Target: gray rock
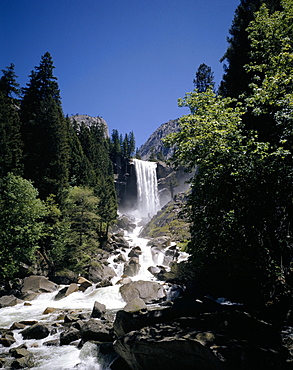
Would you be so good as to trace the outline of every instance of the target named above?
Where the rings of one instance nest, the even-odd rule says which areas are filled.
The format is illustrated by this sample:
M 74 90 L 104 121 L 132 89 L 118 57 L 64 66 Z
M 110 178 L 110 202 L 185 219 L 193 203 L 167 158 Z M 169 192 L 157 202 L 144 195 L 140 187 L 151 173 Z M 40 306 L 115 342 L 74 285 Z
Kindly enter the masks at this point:
M 61 333 L 60 336 L 60 345 L 67 345 L 79 339 L 80 339 L 80 331 L 77 329 L 73 327 L 72 327 L 67 330 Z
M 105 138 L 109 138 L 108 126 L 106 122 L 103 118 L 98 116 L 94 117 L 84 114 L 77 114 L 72 116 L 71 115 L 70 120 L 71 122 L 75 121 L 76 124 L 78 129 L 80 129 L 82 123 L 84 123 L 88 128 L 92 127 L 96 127 L 102 130 L 103 130 Z
M 98 283 L 102 281 L 105 281 L 114 277 L 116 274 L 114 270 L 111 266 L 106 265 L 102 263 L 98 264 L 94 264 L 90 266 L 88 276 L 89 280 L 93 281 L 94 283 Z
M 125 215 L 121 215 L 117 220 L 117 227 L 123 230 L 125 230 L 131 232 L 135 227 L 136 226 L 132 219 Z
M 127 263 L 125 263 L 123 272 L 124 274 L 124 275 L 132 277 L 137 275 L 139 271 L 140 268 L 139 259 L 138 257 L 131 257 Z
M 195 369 L 210 370 L 218 370 L 222 369 L 221 361 L 215 356 L 211 350 L 200 343 L 196 338 L 191 335 L 185 335 L 184 331 L 178 331 L 178 328 L 166 325 L 160 324 L 153 327 L 145 327 L 138 331 L 133 331 L 122 337 L 119 337 L 114 343 L 114 349 L 128 364 L 133 370 L 150 369 L 162 370 L 171 369 L 180 369 L 191 370 Z
M 162 308 L 158 309 L 149 311 L 145 311 L 127 312 L 123 310 L 119 310 L 116 315 L 113 327 L 115 334 L 119 337 L 124 335 L 132 331 L 141 329 L 141 328 L 163 322 L 169 321 L 173 319 L 172 313 L 170 308 Z
M 122 261 L 122 263 L 126 262 L 126 258 L 124 254 L 121 253 L 112 261 L 116 263 L 121 263 Z
M 146 303 L 150 303 L 158 301 L 165 297 L 166 293 L 163 286 L 156 282 L 144 281 L 140 280 L 138 281 L 132 282 L 128 284 L 121 286 L 119 290 L 120 293 L 125 302 L 129 302 L 136 298 L 140 298 Z
M 139 152 L 140 155 L 143 160 L 148 160 L 152 153 L 158 153 L 162 152 L 163 156 L 168 159 L 172 156 L 174 151 L 173 148 L 166 148 L 162 141 L 164 137 L 171 133 L 179 132 L 179 123 L 178 119 L 174 119 L 162 124 L 154 131 L 148 139 L 145 144 L 140 147 Z
M 167 272 L 166 268 L 162 266 L 150 266 L 148 269 L 149 272 L 153 275 L 159 280 L 164 281 L 166 280 L 165 275 Z
M 122 285 L 127 284 L 131 282 L 132 282 L 131 278 L 127 276 L 123 276 L 121 279 L 116 282 L 117 285 L 120 284 Z
M 130 252 L 129 251 L 128 257 L 139 257 L 142 253 L 141 248 L 138 246 L 134 247 L 133 247 Z
M 14 348 L 10 349 L 9 352 L 10 353 L 12 357 L 16 358 L 27 357 L 25 356 L 30 356 L 32 355 L 27 349 L 25 345 L 21 345 L 21 346 Z
M 67 290 L 65 294 L 66 297 L 71 294 L 75 292 L 79 291 L 79 285 L 75 283 L 71 283 Z
M 0 299 L 0 308 L 14 306 L 20 303 L 23 303 L 24 301 L 19 299 L 12 295 L 5 295 L 7 296 L 2 296 Z
M 106 311 L 106 307 L 105 305 L 100 303 L 96 301 L 95 301 L 93 309 L 91 315 L 92 318 L 100 318 Z
M 156 247 L 160 249 L 163 249 L 171 245 L 171 241 L 170 237 L 165 236 L 161 236 L 161 237 L 152 238 L 152 239 L 148 241 L 147 245 L 152 247 Z
M 58 285 L 48 280 L 46 277 L 42 276 L 30 276 L 25 278 L 23 284 L 22 289 L 22 293 L 28 293 L 32 292 L 37 293 L 44 293 L 53 292 L 57 290 L 58 289 Z
M 82 327 L 80 333 L 81 333 L 81 337 L 84 342 L 90 340 L 104 342 L 113 342 L 114 338 L 112 324 L 108 322 L 104 321 L 100 321 L 95 319 L 91 319 L 87 321 L 86 321 Z
M 24 339 L 42 339 L 48 336 L 49 334 L 49 330 L 44 324 L 40 323 L 37 323 L 27 328 L 20 332 L 22 335 Z
M 33 364 L 32 356 L 27 356 L 19 358 L 18 358 L 13 361 L 10 366 L 11 369 L 25 369 L 30 368 L 34 365 Z
M 42 344 L 45 346 L 59 346 L 60 342 L 58 339 L 53 339 L 48 341 L 47 341 Z
M 10 330 L 19 330 L 24 329 L 26 325 L 23 324 L 18 322 L 15 322 L 11 325 Z
M 136 298 L 134 299 L 128 303 L 126 305 L 123 309 L 124 311 L 129 312 L 134 312 L 142 310 L 147 309 L 147 307 L 144 301 L 140 298 Z
M 92 283 L 88 280 L 85 278 L 80 276 L 77 283 L 79 284 L 79 290 L 84 291 L 88 288 L 92 286 Z
M 5 347 L 9 347 L 16 342 L 16 341 L 12 332 L 6 332 L 8 333 L 4 333 L 0 339 L 0 344 Z

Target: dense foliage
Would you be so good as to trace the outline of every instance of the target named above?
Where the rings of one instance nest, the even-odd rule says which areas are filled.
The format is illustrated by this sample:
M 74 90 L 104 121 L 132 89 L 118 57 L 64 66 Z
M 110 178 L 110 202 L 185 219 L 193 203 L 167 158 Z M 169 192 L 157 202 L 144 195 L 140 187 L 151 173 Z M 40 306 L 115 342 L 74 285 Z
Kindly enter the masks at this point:
M 233 90 L 232 76 L 237 65 L 233 65 L 232 58 L 225 79 L 226 97 L 214 93 L 211 87 L 201 93 L 196 89 L 179 100 L 179 105 L 189 107 L 191 114 L 182 117 L 180 121 L 181 131 L 168 137 L 167 144 L 176 146 L 174 161 L 177 165 L 184 165 L 191 169 L 198 165 L 197 173 L 192 182 L 192 193 L 189 200 L 189 215 L 191 223 L 191 239 L 189 246 L 194 276 L 199 284 L 212 292 L 231 295 L 238 299 L 268 299 L 273 293 L 275 281 L 281 277 L 288 283 L 292 283 L 292 246 L 293 193 L 292 186 L 293 174 L 292 147 L 293 75 L 292 32 L 293 0 L 281 2 L 282 9 L 274 11 L 264 3 L 254 14 L 246 29 L 248 46 L 245 65 L 242 72 L 246 72 L 248 84 L 241 87 L 240 96 L 234 96 L 238 86 Z M 240 11 L 245 4 L 254 2 L 243 1 L 236 14 L 236 22 L 240 23 Z M 233 82 L 237 86 L 238 78 Z M 237 35 L 236 39 L 242 47 Z
M 31 182 L 13 174 L 9 174 L 1 179 L 0 186 L 0 276 L 5 277 L 11 276 L 18 270 L 20 261 L 27 262 L 34 258 L 34 253 L 38 247 L 38 243 L 41 238 L 44 225 L 42 218 L 47 213 L 43 202 L 39 199 L 37 190 L 32 186 Z
M 11 277 L 18 270 L 20 263 L 32 263 L 37 249 L 48 265 L 52 274 L 61 269 L 70 268 L 76 272 L 85 260 L 91 258 L 95 251 L 107 238 L 109 226 L 117 217 L 117 205 L 109 143 L 104 127 L 97 124 L 87 125 L 83 123 L 79 125 L 63 115 L 60 94 L 57 80 L 53 73 L 54 67 L 50 53 L 45 53 L 39 64 L 31 73 L 29 82 L 20 95 L 13 64 L 2 71 L 3 75 L 0 79 L 0 181 L 0 210 L 1 216 L 0 259 L 1 263 L 0 278 Z M 132 132 L 127 142 L 131 149 L 134 144 L 134 137 Z

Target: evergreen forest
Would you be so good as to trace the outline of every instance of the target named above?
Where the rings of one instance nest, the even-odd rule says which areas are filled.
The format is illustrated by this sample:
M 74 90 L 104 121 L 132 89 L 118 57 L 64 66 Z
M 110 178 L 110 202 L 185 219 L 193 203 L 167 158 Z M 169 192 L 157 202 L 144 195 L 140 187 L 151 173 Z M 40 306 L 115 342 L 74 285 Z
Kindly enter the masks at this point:
M 41 58 L 40 64 L 31 73 L 26 87 L 20 90 L 13 64 L 3 70 L 0 82 L 0 211 L 0 279 L 13 278 L 24 265 L 31 265 L 36 258 L 45 260 L 50 267 L 49 275 L 53 275 L 65 269 L 79 273 L 95 252 L 106 243 L 109 226 L 117 219 L 117 204 L 111 157 L 117 155 L 131 156 L 134 152 L 135 142 L 133 131 L 124 137 L 115 129 L 112 136 L 108 138 L 104 125 L 100 123 L 87 125 L 83 122 L 79 123 L 63 115 L 59 89 L 51 55 L 47 52 Z

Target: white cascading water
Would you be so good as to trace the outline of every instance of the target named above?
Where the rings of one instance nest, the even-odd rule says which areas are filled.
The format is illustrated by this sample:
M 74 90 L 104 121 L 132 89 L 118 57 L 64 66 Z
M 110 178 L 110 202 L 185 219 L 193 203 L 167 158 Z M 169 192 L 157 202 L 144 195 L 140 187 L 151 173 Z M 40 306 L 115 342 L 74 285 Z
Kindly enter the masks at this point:
M 133 159 L 137 180 L 137 212 L 139 217 L 144 218 L 149 218 L 156 214 L 160 207 L 160 203 L 158 194 L 157 177 L 156 172 L 157 162 L 152 162 L 144 161 L 136 159 Z

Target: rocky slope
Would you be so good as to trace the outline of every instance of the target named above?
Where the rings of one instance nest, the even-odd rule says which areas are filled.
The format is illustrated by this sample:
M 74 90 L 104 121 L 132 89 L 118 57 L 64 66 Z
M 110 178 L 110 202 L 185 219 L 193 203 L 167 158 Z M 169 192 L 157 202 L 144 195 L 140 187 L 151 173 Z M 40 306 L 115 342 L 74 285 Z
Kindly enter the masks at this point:
M 158 127 L 143 145 L 140 147 L 139 152 L 142 160 L 148 160 L 153 153 L 156 155 L 161 152 L 165 159 L 169 159 L 173 153 L 173 148 L 166 148 L 163 143 L 162 139 L 171 133 L 179 131 L 179 119 L 174 119 L 176 120 L 171 120 L 165 123 Z
M 109 133 L 108 126 L 106 122 L 103 118 L 98 116 L 96 117 L 92 117 L 88 115 L 83 114 L 83 115 L 78 114 L 70 117 L 71 122 L 75 121 L 77 124 L 79 128 L 82 123 L 84 123 L 87 127 L 91 127 L 93 125 L 97 125 L 104 129 L 106 138 L 107 137 L 109 137 Z
M 140 235 L 141 237 L 152 238 L 157 238 L 163 236 L 167 236 L 174 242 L 182 246 L 186 244 L 190 237 L 189 228 L 189 224 L 185 214 L 183 210 L 186 200 L 187 195 L 183 193 L 180 193 L 175 195 L 173 199 L 164 206 L 144 227 Z

